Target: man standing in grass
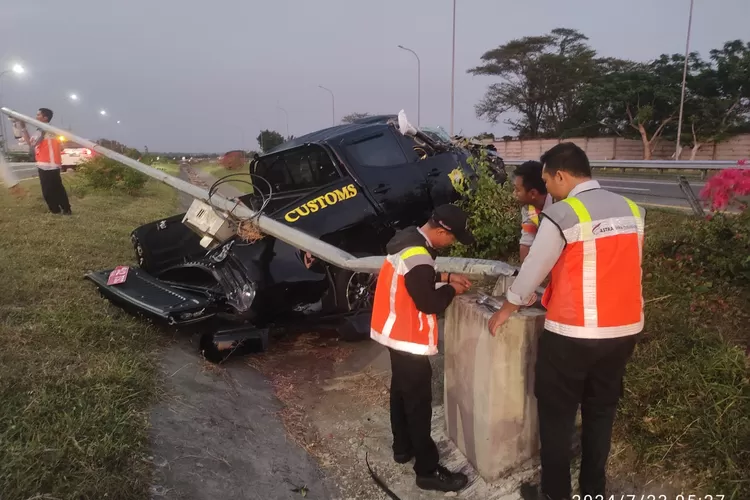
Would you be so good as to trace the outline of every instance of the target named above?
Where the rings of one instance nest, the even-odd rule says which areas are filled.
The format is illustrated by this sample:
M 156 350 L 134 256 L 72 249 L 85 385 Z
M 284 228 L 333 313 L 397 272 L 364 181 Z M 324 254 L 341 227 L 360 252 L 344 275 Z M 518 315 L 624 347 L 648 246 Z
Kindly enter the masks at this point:
M 72 213 L 67 193 L 61 179 L 61 154 L 59 141 L 55 135 L 39 130 L 32 138 L 24 126 L 22 132 L 23 138 L 29 146 L 35 148 L 35 160 L 38 167 L 38 171 L 43 197 L 50 211 L 54 214 L 72 215 Z M 53 115 L 52 109 L 44 108 L 39 108 L 36 118 L 43 123 L 49 123 Z

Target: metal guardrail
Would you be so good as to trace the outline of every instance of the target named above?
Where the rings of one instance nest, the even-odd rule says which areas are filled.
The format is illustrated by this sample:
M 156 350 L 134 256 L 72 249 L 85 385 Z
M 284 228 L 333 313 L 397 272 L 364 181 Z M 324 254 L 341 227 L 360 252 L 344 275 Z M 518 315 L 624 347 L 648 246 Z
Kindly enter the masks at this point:
M 377 256 L 358 258 L 338 248 L 299 230 L 290 227 L 266 216 L 259 215 L 236 200 L 231 200 L 216 193 L 211 198 L 210 203 L 214 206 L 243 218 L 256 218 L 259 228 L 265 233 L 338 267 L 355 272 L 375 273 L 379 272 L 385 257 Z M 74 135 L 68 130 L 63 130 L 21 114 L 3 106 L 0 111 L 8 116 L 56 135 L 64 135 L 74 142 L 91 149 L 104 156 L 110 158 L 193 197 L 209 203 L 208 191 L 183 180 L 110 150 L 87 139 Z M 518 269 L 505 262 L 479 259 L 438 257 L 436 263 L 438 271 L 464 274 L 490 276 L 512 276 Z
M 748 168 L 741 165 L 736 161 L 685 161 L 663 160 L 590 160 L 591 167 L 595 169 L 619 169 L 623 172 L 630 170 L 646 170 L 662 172 L 666 170 L 695 171 L 700 173 L 703 180 L 706 177 L 709 171 L 717 171 L 729 168 Z M 503 159 L 506 165 L 517 166 L 528 160 Z

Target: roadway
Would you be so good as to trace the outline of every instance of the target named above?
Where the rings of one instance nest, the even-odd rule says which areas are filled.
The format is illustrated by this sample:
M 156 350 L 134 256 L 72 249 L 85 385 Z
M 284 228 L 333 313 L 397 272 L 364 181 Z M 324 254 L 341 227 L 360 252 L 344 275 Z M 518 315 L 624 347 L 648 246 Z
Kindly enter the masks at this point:
M 613 191 L 628 197 L 638 203 L 689 208 L 689 204 L 677 183 L 677 179 L 666 176 L 662 179 L 642 179 L 602 176 L 597 178 L 602 186 Z M 25 179 L 36 177 L 36 168 L 33 163 L 12 163 L 11 168 L 19 179 Z M 705 183 L 701 181 L 693 181 L 689 184 L 697 197 Z
M 603 187 L 627 197 L 638 203 L 689 208 L 689 203 L 679 186 L 676 178 L 671 178 L 665 175 L 664 179 L 642 179 L 601 176 L 597 179 Z M 699 193 L 706 183 L 702 181 L 690 181 L 690 186 L 695 195 L 700 199 Z

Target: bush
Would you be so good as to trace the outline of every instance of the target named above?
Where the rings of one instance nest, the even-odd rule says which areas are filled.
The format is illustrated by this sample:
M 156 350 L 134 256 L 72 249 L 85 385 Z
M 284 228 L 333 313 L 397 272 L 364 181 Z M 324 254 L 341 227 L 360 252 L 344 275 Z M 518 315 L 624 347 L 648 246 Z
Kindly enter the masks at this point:
M 148 180 L 147 176 L 135 170 L 103 156 L 98 156 L 90 160 L 81 164 L 78 170 L 77 176 L 81 178 L 84 186 L 96 190 L 111 191 L 133 195 L 140 194 Z
M 454 181 L 454 186 L 464 199 L 458 203 L 469 216 L 469 225 L 478 243 L 471 248 L 458 244 L 451 249 L 451 255 L 461 257 L 484 258 L 494 260 L 508 260 L 517 254 L 520 231 L 520 210 L 513 193 L 511 182 L 506 182 L 504 186 L 499 186 L 492 176 L 485 151 L 482 150 L 480 158 L 470 157 L 468 161 L 477 172 L 478 178 L 472 187 L 467 180 Z

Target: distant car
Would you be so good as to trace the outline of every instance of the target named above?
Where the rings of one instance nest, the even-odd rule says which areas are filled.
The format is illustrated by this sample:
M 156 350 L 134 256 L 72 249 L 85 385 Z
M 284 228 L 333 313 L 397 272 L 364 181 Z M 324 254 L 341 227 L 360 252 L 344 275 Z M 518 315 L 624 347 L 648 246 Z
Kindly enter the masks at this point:
M 64 147 L 61 152 L 62 168 L 63 172 L 70 168 L 71 169 L 84 162 L 94 157 L 95 153 L 91 149 L 83 147 L 76 147 L 76 145 L 68 145 L 70 147 Z
M 201 350 L 208 359 L 218 360 L 246 339 L 268 340 L 269 329 L 296 323 L 309 328 L 312 321 L 356 321 L 349 338 L 369 337 L 369 312 L 374 284 L 373 275 L 337 268 L 269 235 L 249 245 L 235 236 L 209 250 L 201 245 L 201 237 L 183 223 L 184 213 L 142 225 L 133 231 L 132 238 L 139 267 L 125 270 L 126 281 L 113 281 L 113 269 L 86 274 L 106 297 L 125 308 L 177 326 L 199 324 Z M 267 216 L 359 256 L 384 255 L 386 245 L 396 230 L 425 222 L 434 207 L 460 199 L 453 183 L 462 178 L 470 182 L 477 176 L 466 161 L 469 152 L 450 143 L 436 142 L 421 131 L 410 137 L 401 133 L 395 116 L 378 116 L 354 123 L 327 128 L 290 141 L 253 160 L 250 171 L 268 182 L 274 193 L 263 209 Z M 261 207 L 259 193 L 243 195 L 241 201 L 251 208 Z

